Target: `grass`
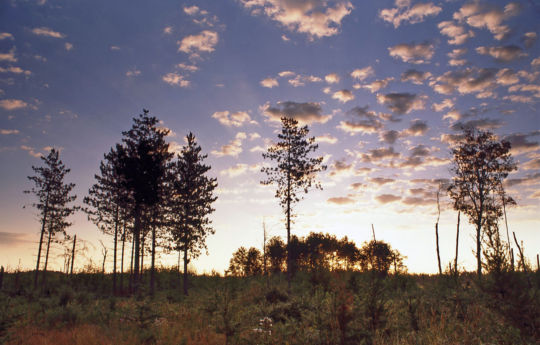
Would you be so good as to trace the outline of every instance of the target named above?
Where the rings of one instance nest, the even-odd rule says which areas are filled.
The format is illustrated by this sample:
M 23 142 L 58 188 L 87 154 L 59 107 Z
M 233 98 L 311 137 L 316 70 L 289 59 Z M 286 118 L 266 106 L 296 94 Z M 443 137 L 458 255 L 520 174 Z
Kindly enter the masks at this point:
M 32 272 L 6 273 L 0 297 L 0 343 L 13 344 L 311 344 L 536 344 L 540 336 L 540 273 L 508 272 L 503 281 L 487 275 L 479 284 L 473 274 L 463 273 L 460 277 L 419 275 L 396 275 L 384 276 L 371 272 L 300 272 L 295 277 L 289 294 L 284 276 L 278 274 L 271 277 L 248 277 L 192 276 L 189 297 L 181 294 L 181 278 L 175 270 L 161 270 L 157 275 L 157 294 L 151 298 L 144 289 L 137 295 L 112 296 L 112 276 L 95 273 L 82 273 L 69 277 L 57 272 L 50 272 L 47 287 L 33 292 Z

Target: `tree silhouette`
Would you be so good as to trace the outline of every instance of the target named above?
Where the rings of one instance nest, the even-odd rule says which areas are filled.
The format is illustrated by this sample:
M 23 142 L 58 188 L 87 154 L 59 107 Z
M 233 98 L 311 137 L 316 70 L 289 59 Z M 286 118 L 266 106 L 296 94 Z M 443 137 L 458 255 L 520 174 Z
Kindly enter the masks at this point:
M 284 243 L 280 237 L 274 235 L 268 242 L 266 247 L 267 253 L 270 263 L 271 272 L 276 273 L 281 272 L 286 258 L 286 248 Z
M 34 187 L 23 192 L 29 194 L 33 194 L 37 197 L 38 201 L 32 204 L 39 210 L 42 225 L 40 234 L 35 275 L 34 280 L 34 287 L 37 287 L 39 273 L 42 248 L 45 234 L 48 236 L 45 260 L 48 263 L 48 257 L 50 244 L 55 234 L 60 233 L 66 235 L 65 231 L 71 224 L 66 219 L 79 208 L 68 205 L 75 200 L 77 196 L 69 194 L 76 185 L 72 183 L 65 184 L 64 179 L 65 175 L 70 172 L 59 158 L 59 151 L 53 148 L 46 157 L 40 157 L 45 165 L 41 167 L 32 166 L 32 170 L 37 174 L 34 176 L 28 176 L 28 179 L 34 183 Z
M 119 173 L 118 149 L 112 148 L 108 153 L 104 155 L 104 159 L 100 163 L 99 174 L 94 175 L 96 182 L 89 190 L 88 195 L 83 200 L 85 204 L 89 206 L 83 210 L 88 214 L 88 218 L 104 233 L 113 235 L 114 240 L 113 259 L 113 290 L 115 294 L 117 290 L 117 274 L 117 256 L 118 236 L 121 230 L 120 228 L 123 216 L 127 214 L 127 209 L 129 201 L 129 195 L 123 187 L 122 177 Z
M 161 199 L 164 194 L 162 191 L 165 187 L 168 165 L 173 155 L 168 152 L 169 146 L 165 141 L 165 137 L 170 130 L 157 128 L 159 122 L 156 117 L 150 116 L 148 110 L 143 109 L 143 113 L 133 120 L 132 128 L 128 131 L 122 132 L 123 137 L 122 144 L 117 146 L 118 156 L 118 173 L 120 174 L 123 187 L 133 201 L 132 217 L 134 221 L 133 230 L 134 252 L 134 289 L 138 290 L 139 277 L 141 241 L 145 238 L 141 236 L 146 233 L 147 227 L 150 222 L 148 218 L 156 215 L 149 212 L 157 204 L 163 201 Z M 155 247 L 154 236 L 152 246 Z
M 207 236 L 214 233 L 209 216 L 214 210 L 211 204 L 218 199 L 214 195 L 214 190 L 217 186 L 217 179 L 207 177 L 206 173 L 212 168 L 202 163 L 207 156 L 201 154 L 201 148 L 197 143 L 194 135 L 190 132 L 186 137 L 187 143 L 182 149 L 176 160 L 171 165 L 171 181 L 170 216 L 171 232 L 175 245 L 175 249 L 184 253 L 184 280 L 183 288 L 184 294 L 188 295 L 188 277 L 187 266 L 190 260 L 199 256 L 202 250 L 207 248 L 205 243 Z
M 500 192 L 503 180 L 507 177 L 510 172 L 517 169 L 510 153 L 511 144 L 506 140 L 498 141 L 492 132 L 469 128 L 463 128 L 463 140 L 452 149 L 453 159 L 453 170 L 454 176 L 448 190 L 450 196 L 454 201 L 454 208 L 467 215 L 469 222 L 476 227 L 476 243 L 477 273 L 480 278 L 482 274 L 482 247 L 483 229 L 490 226 L 493 231 L 494 225 L 502 215 L 503 209 L 503 204 L 510 204 L 515 203 L 512 198 Z
M 314 158 L 310 158 L 309 153 L 317 151 L 318 145 L 314 143 L 315 137 L 308 138 L 309 130 L 307 126 L 299 127 L 297 120 L 289 117 L 281 117 L 282 128 L 281 132 L 278 136 L 279 141 L 274 145 L 268 148 L 267 152 L 263 154 L 263 158 L 275 161 L 276 166 L 263 168 L 262 172 L 266 173 L 267 179 L 260 182 L 264 185 L 277 184 L 275 197 L 279 199 L 286 216 L 287 242 L 288 251 L 287 258 L 287 277 L 289 289 L 291 281 L 291 257 L 289 247 L 291 235 L 291 221 L 293 204 L 299 202 L 303 197 L 300 193 L 302 192 L 307 193 L 312 186 L 319 189 L 323 189 L 316 179 L 316 174 L 321 171 L 325 170 L 327 166 L 321 165 L 323 157 Z
M 245 277 L 259 275 L 263 273 L 262 257 L 261 252 L 256 248 L 252 247 L 248 249 L 244 247 L 240 247 L 236 252 L 234 252 L 229 265 L 228 271 L 231 275 L 236 276 L 240 276 Z

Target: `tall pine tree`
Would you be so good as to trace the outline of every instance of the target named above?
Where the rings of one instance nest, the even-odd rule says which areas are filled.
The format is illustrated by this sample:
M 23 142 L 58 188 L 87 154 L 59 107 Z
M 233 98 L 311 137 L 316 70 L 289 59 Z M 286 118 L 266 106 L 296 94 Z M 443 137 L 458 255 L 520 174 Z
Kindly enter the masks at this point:
M 309 130 L 307 126 L 299 127 L 297 120 L 289 117 L 281 117 L 282 130 L 278 137 L 279 141 L 273 146 L 269 147 L 267 152 L 263 154 L 263 158 L 275 161 L 276 165 L 272 167 L 266 167 L 261 170 L 268 176 L 266 180 L 261 181 L 262 185 L 277 184 L 277 188 L 274 196 L 279 199 L 286 216 L 287 242 L 287 277 L 290 290 L 291 276 L 291 252 L 289 248 L 291 236 L 291 221 L 293 205 L 303 199 L 301 192 L 306 193 L 312 187 L 322 189 L 321 185 L 316 179 L 316 174 L 321 171 L 325 170 L 327 166 L 321 165 L 323 157 L 313 158 L 309 157 L 310 153 L 314 152 L 318 149 L 318 145 L 314 143 L 315 137 L 308 138 Z
M 201 153 L 201 148 L 197 143 L 194 135 L 190 132 L 186 138 L 187 142 L 173 163 L 171 171 L 172 177 L 172 194 L 170 202 L 171 219 L 170 220 L 171 232 L 175 245 L 175 249 L 183 254 L 183 290 L 184 294 L 188 295 L 188 276 L 187 267 L 190 260 L 199 256 L 202 250 L 207 250 L 205 242 L 208 235 L 215 233 L 208 216 L 214 211 L 211 204 L 217 200 L 213 190 L 217 187 L 217 179 L 206 176 L 211 167 L 202 163 L 207 156 Z

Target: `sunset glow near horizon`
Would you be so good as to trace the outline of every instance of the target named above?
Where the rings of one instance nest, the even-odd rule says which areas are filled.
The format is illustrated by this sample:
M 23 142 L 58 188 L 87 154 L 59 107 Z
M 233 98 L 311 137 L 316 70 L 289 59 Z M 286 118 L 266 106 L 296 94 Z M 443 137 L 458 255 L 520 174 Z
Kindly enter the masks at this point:
M 436 179 L 450 178 L 450 144 L 462 124 L 490 130 L 510 142 L 518 170 L 510 175 L 505 188 L 518 204 L 507 210 L 509 231 L 525 244 L 525 253 L 536 266 L 536 255 L 540 250 L 540 116 L 538 108 L 540 97 L 540 4 L 536 1 L 344 1 L 340 0 L 114 1 L 83 2 L 42 0 L 10 1 L 0 3 L 0 220 L 0 265 L 10 268 L 34 268 L 40 225 L 31 195 L 22 194 L 32 186 L 26 178 L 51 146 L 61 149 L 61 159 L 71 171 L 65 181 L 76 183 L 77 204 L 81 204 L 98 171 L 100 160 L 131 126 L 133 118 L 148 108 L 172 133 L 167 137 L 172 150 L 179 150 L 186 134 L 193 131 L 219 184 L 215 213 L 211 216 L 216 234 L 207 238 L 208 251 L 192 263 L 197 272 L 224 271 L 233 252 L 240 246 L 262 248 L 264 220 L 269 236 L 286 236 L 283 213 L 274 194 L 275 186 L 261 186 L 262 152 L 276 140 L 280 127 L 279 118 L 285 112 L 307 125 L 319 144 L 318 154 L 329 168 L 319 176 L 324 190 L 311 190 L 297 206 L 292 233 L 302 237 L 313 231 L 348 237 L 359 246 L 372 238 L 371 223 L 378 238 L 400 251 L 410 272 L 437 272 L 434 226 L 437 218 Z M 101 264 L 99 239 L 112 250 L 112 238 L 104 235 L 79 211 L 67 232 L 87 242 L 88 253 L 76 261 L 76 270 L 90 263 Z M 441 196 L 440 241 L 443 266 L 454 259 L 457 213 L 452 210 L 447 196 Z M 473 228 L 462 216 L 459 264 L 463 269 L 474 270 Z M 176 255 L 160 254 L 158 265 L 176 265 Z M 62 269 L 61 248 L 54 248 L 52 269 Z M 500 226 L 506 239 L 504 220 Z

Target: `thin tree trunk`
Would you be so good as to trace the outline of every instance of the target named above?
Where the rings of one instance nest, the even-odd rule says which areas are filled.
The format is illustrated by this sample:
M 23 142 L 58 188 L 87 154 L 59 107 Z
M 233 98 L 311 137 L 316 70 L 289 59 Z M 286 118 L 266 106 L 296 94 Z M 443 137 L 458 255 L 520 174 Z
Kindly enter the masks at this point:
M 43 212 L 42 226 L 41 231 L 39 244 L 38 249 L 37 261 L 35 274 L 34 279 L 34 289 L 38 288 L 37 287 L 38 282 L 39 270 L 41 254 L 42 247 L 45 230 L 49 208 L 48 206 L 49 192 L 47 192 L 47 195 L 45 205 Z
M 73 245 L 72 252 L 71 264 L 70 273 L 71 277 L 73 274 L 74 260 L 75 256 L 76 242 L 76 235 L 74 235 Z
M 47 245 L 45 261 L 43 276 L 42 283 L 44 288 L 46 284 L 47 272 L 48 261 L 50 246 L 52 234 L 51 233 L 51 228 L 49 231 Z
M 515 269 L 514 257 L 514 253 L 513 248 L 510 249 L 511 265 L 511 270 L 514 271 Z
M 439 238 L 438 227 L 438 223 L 435 224 L 436 242 L 436 248 L 438 264 L 439 274 L 442 275 L 442 271 L 440 255 L 439 246 Z
M 476 234 L 476 246 L 477 266 L 477 275 L 479 279 L 481 278 L 482 274 L 481 253 L 481 223 L 480 221 L 477 225 Z
M 122 294 L 124 289 L 123 290 L 124 271 L 124 254 L 126 238 L 126 228 L 125 221 L 124 219 L 123 226 L 122 244 L 121 255 L 121 265 L 120 284 L 120 290 Z
M 141 231 L 141 252 L 140 256 L 141 258 L 140 273 L 141 283 L 144 279 L 144 260 L 145 242 L 145 236 L 144 231 Z
M 440 205 L 439 196 L 441 188 L 441 184 L 439 184 L 439 187 L 437 191 L 437 206 L 438 214 L 437 221 L 435 225 L 436 239 L 436 248 L 438 264 L 439 274 L 442 275 L 442 271 L 440 255 L 439 244 L 439 240 L 438 225 L 440 218 Z
M 132 243 L 131 258 L 130 265 L 130 269 L 129 288 L 131 294 L 133 291 L 133 285 L 134 267 L 134 255 L 135 249 L 134 251 L 135 245 L 135 237 L 133 234 Z
M 155 260 L 156 240 L 156 228 L 155 224 L 153 224 L 152 229 L 152 243 L 151 264 L 151 268 L 150 287 L 150 291 L 152 296 L 154 295 L 155 291 Z
M 525 263 L 525 259 L 524 254 L 522 248 L 519 244 L 516 237 L 515 232 L 513 232 L 513 236 L 517 247 L 519 252 L 520 259 L 520 263 L 523 270 L 526 274 L 527 271 Z M 523 243 L 522 241 L 522 245 L 523 247 Z
M 115 226 L 114 239 L 113 260 L 113 294 L 115 294 L 116 296 L 117 290 L 117 272 L 116 268 L 117 258 L 117 253 L 118 231 L 118 221 L 119 223 L 118 214 L 119 210 L 118 209 L 118 205 L 116 205 L 115 218 Z
M 135 216 L 133 233 L 134 245 L 134 260 L 133 258 L 134 265 L 132 274 L 133 284 L 133 288 L 135 292 L 138 290 L 139 276 L 139 265 L 140 243 L 141 223 L 140 206 L 136 204 L 135 211 Z
M 455 253 L 454 270 L 457 277 L 458 274 L 458 257 L 459 243 L 459 239 L 460 221 L 460 211 L 458 211 L 457 225 L 456 238 L 456 249 Z
M 185 296 L 189 295 L 188 294 L 188 273 L 187 268 L 188 264 L 187 251 L 187 247 L 185 247 L 184 250 L 184 262 L 183 281 L 183 291 Z

